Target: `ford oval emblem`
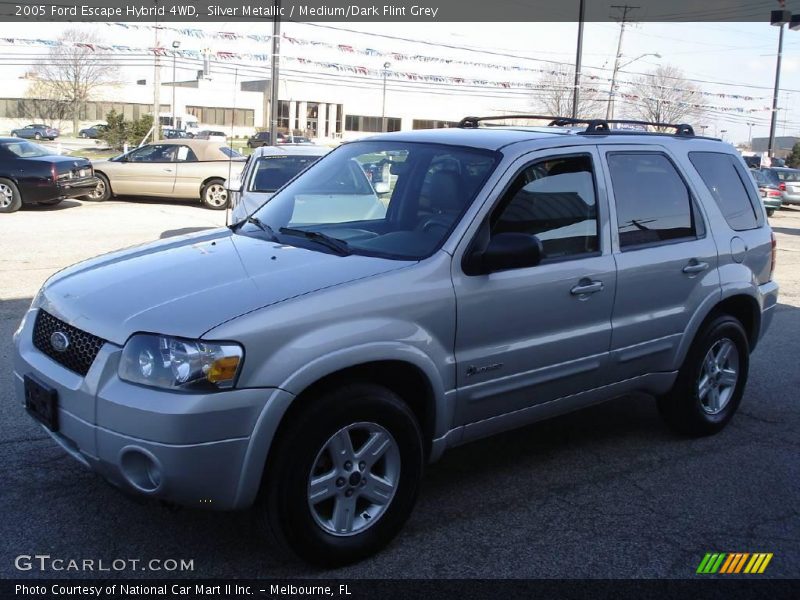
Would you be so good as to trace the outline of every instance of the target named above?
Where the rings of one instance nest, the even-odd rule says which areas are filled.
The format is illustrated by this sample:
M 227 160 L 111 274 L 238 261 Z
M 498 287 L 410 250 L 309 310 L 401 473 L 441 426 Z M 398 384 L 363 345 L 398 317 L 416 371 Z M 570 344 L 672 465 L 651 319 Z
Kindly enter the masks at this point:
M 70 340 L 66 333 L 59 331 L 55 331 L 50 337 L 50 342 L 53 349 L 59 352 L 65 352 L 68 348 L 70 344 Z

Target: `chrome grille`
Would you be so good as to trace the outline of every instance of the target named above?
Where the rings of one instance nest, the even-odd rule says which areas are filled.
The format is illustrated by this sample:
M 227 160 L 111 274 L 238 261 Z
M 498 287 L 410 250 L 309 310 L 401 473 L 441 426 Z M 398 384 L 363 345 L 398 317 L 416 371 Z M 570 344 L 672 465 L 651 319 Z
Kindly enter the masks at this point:
M 56 318 L 40 308 L 37 315 L 33 332 L 33 343 L 36 348 L 63 366 L 83 376 L 87 374 L 105 340 L 87 333 Z M 52 343 L 52 337 L 55 332 L 60 332 L 68 338 L 69 342 L 66 348 L 62 351 L 56 350 Z

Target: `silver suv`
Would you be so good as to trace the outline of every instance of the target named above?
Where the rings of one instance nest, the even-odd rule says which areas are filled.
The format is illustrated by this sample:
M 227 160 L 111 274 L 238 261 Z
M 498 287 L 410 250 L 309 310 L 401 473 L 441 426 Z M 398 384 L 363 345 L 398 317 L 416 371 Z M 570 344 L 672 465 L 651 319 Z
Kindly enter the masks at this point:
M 635 391 L 653 394 L 667 423 L 682 434 L 705 435 L 721 431 L 742 402 L 750 355 L 771 322 L 779 288 L 772 278 L 776 247 L 754 184 L 734 147 L 715 139 L 695 137 L 689 126 L 674 126 L 675 133 L 646 133 L 616 122 L 557 119 L 549 126 L 486 126 L 486 119 L 466 118 L 457 128 L 386 134 L 340 146 L 292 180 L 246 220 L 235 225 L 108 254 L 60 271 L 43 286 L 15 335 L 14 384 L 28 411 L 70 455 L 123 489 L 168 502 L 222 510 L 252 507 L 264 531 L 308 561 L 332 566 L 371 555 L 392 539 L 412 512 L 425 462 L 437 460 L 447 448 Z

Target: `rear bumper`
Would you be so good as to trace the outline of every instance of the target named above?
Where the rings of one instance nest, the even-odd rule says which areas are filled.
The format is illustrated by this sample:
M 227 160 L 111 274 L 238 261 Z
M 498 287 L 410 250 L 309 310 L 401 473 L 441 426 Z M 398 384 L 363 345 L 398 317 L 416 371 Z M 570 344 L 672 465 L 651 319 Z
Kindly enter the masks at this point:
M 758 286 L 759 294 L 759 301 L 761 309 L 761 325 L 759 331 L 759 339 L 761 339 L 769 328 L 771 324 L 778 301 L 779 285 L 774 280 Z
M 781 198 L 762 198 L 763 205 L 767 209 L 779 209 L 782 204 Z
M 800 205 L 800 194 L 791 194 L 783 193 L 782 198 L 782 203 L 785 204 Z
M 59 183 L 57 189 L 59 193 L 59 197 L 65 198 L 86 195 L 92 192 L 97 186 L 99 182 L 99 178 L 94 177 L 74 182 L 65 182 Z

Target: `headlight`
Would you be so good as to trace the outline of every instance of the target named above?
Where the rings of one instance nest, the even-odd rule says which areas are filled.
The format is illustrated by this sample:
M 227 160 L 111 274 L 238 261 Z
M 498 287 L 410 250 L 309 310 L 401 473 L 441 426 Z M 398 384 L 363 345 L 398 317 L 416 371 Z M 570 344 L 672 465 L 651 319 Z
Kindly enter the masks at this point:
M 119 375 L 121 379 L 134 383 L 161 388 L 178 390 L 227 389 L 233 387 L 243 358 L 243 348 L 236 343 L 215 343 L 198 340 L 191 340 L 148 334 L 136 334 L 129 339 L 124 348 L 119 368 Z

